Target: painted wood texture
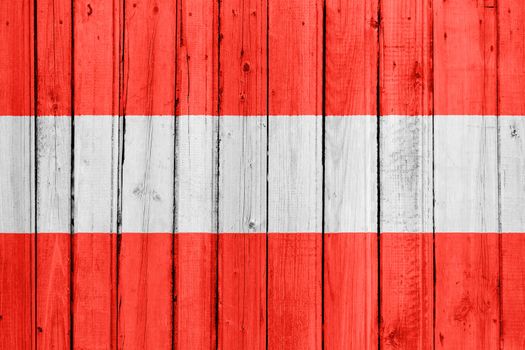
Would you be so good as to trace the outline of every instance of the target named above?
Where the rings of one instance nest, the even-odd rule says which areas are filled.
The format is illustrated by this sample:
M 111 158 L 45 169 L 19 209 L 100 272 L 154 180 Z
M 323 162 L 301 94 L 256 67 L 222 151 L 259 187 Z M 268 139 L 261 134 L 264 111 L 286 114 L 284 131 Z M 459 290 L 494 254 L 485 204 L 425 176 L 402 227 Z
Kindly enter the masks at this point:
M 525 115 L 525 102 L 521 96 L 525 90 L 525 43 L 523 39 L 525 32 L 525 3 L 514 0 L 499 1 L 498 8 L 498 143 L 498 167 L 500 195 L 500 230 L 502 234 L 500 244 L 500 311 L 502 324 L 500 330 L 502 349 L 521 349 L 525 343 L 525 334 L 523 330 L 523 315 L 525 311 L 525 264 L 523 253 L 525 246 L 525 236 L 518 234 L 524 231 L 525 223 L 525 185 L 523 181 L 525 174 L 525 146 L 523 142 L 523 134 L 525 130 L 525 122 L 516 115 Z
M 36 231 L 36 324 L 37 348 L 66 348 L 70 342 L 71 326 L 70 318 L 71 284 L 71 212 L 72 94 L 71 83 L 72 23 L 71 2 L 63 0 L 37 1 L 36 10 L 38 34 L 37 38 L 36 67 L 37 72 L 36 111 Z
M 328 0 L 257 1 L 151 0 L 40 0 L 35 2 L 21 1 L 15 5 L 5 0 L 0 6 L 0 348 L 151 349 L 521 349 L 525 345 L 525 278 L 523 253 L 525 216 L 524 155 L 525 7 L 520 0 L 417 1 L 413 0 L 350 1 Z
M 0 115 L 0 221 L 0 348 L 10 349 L 35 347 L 35 247 L 34 243 L 35 215 L 34 204 L 35 192 L 34 166 L 35 162 L 34 131 L 34 80 L 33 1 L 21 1 L 16 3 L 4 2 L 0 3 L 0 38 Z
M 220 75 L 219 134 L 219 175 L 218 222 L 219 226 L 218 257 L 218 349 L 266 349 L 266 227 L 267 119 L 267 67 L 266 56 L 267 2 L 263 1 L 226 0 L 220 3 L 220 33 L 221 37 L 219 48 Z
M 117 302 L 117 254 L 117 227 L 119 156 L 119 71 L 121 20 L 119 4 L 105 1 L 86 1 L 74 1 L 74 103 L 73 107 L 74 127 L 74 228 L 72 251 L 72 347 L 78 349 L 107 349 L 116 348 Z
M 120 348 L 135 349 L 171 349 L 173 339 L 173 226 L 175 123 L 175 31 L 176 7 L 173 1 L 158 1 L 144 0 L 126 4 L 124 16 L 123 71 L 120 107 L 123 118 L 123 143 L 121 191 L 122 211 L 118 257 L 118 342 Z
M 381 2 L 381 27 L 380 106 L 381 112 L 379 145 L 380 151 L 380 220 L 381 240 L 380 244 L 381 328 L 380 344 L 382 349 L 431 349 L 433 345 L 433 200 L 432 133 L 433 129 L 432 106 L 432 1 L 387 0 Z
M 344 2 L 331 0 L 326 2 L 326 51 L 324 151 L 325 156 L 324 215 L 324 344 L 327 349 L 377 349 L 378 329 L 378 275 L 377 234 L 377 114 L 378 34 L 378 2 Z

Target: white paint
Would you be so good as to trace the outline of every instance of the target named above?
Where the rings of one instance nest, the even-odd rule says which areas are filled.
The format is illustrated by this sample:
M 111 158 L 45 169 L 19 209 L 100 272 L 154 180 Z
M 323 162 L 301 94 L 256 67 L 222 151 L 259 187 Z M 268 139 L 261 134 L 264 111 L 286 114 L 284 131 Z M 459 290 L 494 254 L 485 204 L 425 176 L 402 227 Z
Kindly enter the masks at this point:
M 497 120 L 495 116 L 435 116 L 434 121 L 435 193 L 435 218 L 436 232 L 498 232 L 498 181 L 497 158 Z
M 218 118 L 214 116 L 183 115 L 176 117 L 176 179 L 175 198 L 176 204 L 175 231 L 181 233 L 208 233 L 217 231 L 217 174 Z
M 119 162 L 119 139 L 118 116 L 95 116 L 75 116 L 75 140 L 74 193 L 75 203 L 74 212 L 75 232 L 86 233 L 115 233 L 117 229 L 118 172 Z
M 325 122 L 325 232 L 334 233 L 348 233 L 377 232 L 377 120 L 375 116 L 327 116 Z
M 499 166 L 501 197 L 500 201 L 501 205 L 501 228 L 502 232 L 514 232 L 525 233 L 525 118 L 522 116 L 499 116 L 498 121 L 499 130 L 500 158 Z
M 266 116 L 221 116 L 219 120 L 220 142 L 219 201 L 219 233 L 254 233 L 266 232 L 266 203 L 267 133 Z
M 34 191 L 35 187 L 34 170 L 34 116 L 0 116 L 0 233 L 34 233 Z
M 71 127 L 72 121 L 70 116 L 38 116 L 36 125 L 37 129 L 37 152 L 36 156 L 37 166 L 37 200 L 36 204 L 37 228 L 38 233 L 70 233 L 71 207 Z
M 288 232 L 292 233 L 311 232 L 321 232 L 322 226 L 322 117 L 318 116 L 269 116 L 269 149 L 268 228 L 268 232 Z
M 122 174 L 122 233 L 172 232 L 173 225 L 174 139 L 175 124 L 173 116 L 130 116 L 125 118 L 124 148 Z
M 432 140 L 432 116 L 385 116 L 380 118 L 380 201 L 381 207 L 380 226 L 382 232 L 401 233 L 433 233 L 433 227 Z

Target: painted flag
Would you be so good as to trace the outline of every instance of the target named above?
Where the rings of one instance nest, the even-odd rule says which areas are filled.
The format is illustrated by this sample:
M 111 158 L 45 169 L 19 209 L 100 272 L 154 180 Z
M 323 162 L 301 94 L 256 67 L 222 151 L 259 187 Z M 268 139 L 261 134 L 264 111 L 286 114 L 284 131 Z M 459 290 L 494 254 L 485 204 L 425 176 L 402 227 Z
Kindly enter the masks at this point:
M 521 349 L 525 341 L 525 260 L 521 251 L 525 248 L 525 147 L 521 139 L 525 128 L 525 5 L 519 0 L 377 0 L 355 1 L 321 0 L 37 0 L 0 3 L 0 349 L 496 349 Z

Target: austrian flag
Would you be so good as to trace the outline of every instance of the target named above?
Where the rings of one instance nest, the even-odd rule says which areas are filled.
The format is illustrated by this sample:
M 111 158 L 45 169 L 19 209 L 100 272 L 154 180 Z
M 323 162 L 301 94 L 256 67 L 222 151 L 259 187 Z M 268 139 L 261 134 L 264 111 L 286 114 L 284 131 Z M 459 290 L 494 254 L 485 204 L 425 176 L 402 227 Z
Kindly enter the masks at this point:
M 224 349 L 354 349 L 358 350 L 401 349 L 524 349 L 525 339 L 525 158 L 525 1 L 519 0 L 0 0 L 0 349 Z

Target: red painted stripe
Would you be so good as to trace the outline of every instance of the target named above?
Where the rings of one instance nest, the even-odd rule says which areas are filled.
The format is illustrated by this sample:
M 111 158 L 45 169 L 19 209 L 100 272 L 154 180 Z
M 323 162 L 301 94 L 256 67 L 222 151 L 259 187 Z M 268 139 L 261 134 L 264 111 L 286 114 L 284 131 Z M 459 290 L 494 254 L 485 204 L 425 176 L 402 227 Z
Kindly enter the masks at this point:
M 349 348 L 370 349 L 376 349 L 378 336 L 377 300 L 378 276 L 377 233 L 326 233 L 324 238 L 325 252 L 324 288 L 325 336 L 325 347 L 331 349 L 345 349 Z
M 205 348 L 212 348 L 216 343 L 216 283 L 217 244 L 218 236 L 213 233 L 206 234 L 202 233 L 177 233 L 175 237 L 175 262 L 176 272 L 174 300 L 176 304 L 175 313 L 175 348 L 180 349 Z
M 34 260 L 34 246 L 35 238 L 33 234 L 0 234 L 0 287 L 2 291 L 0 298 L 0 349 L 29 349 L 34 347 L 34 316 L 34 283 L 35 279 Z

